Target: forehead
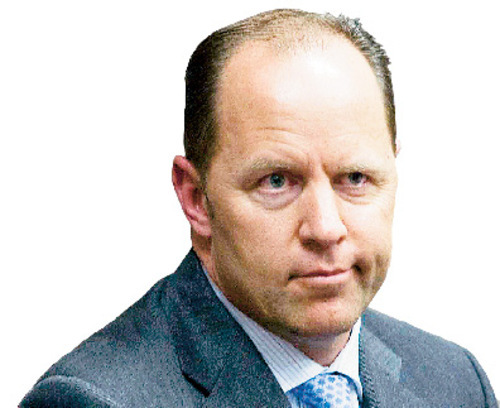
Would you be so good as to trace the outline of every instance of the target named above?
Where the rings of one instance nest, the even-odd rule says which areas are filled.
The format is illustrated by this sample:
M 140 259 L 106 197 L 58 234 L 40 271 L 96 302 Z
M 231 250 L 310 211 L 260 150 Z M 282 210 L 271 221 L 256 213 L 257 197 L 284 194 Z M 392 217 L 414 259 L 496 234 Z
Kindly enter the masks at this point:
M 242 45 L 227 63 L 219 81 L 216 102 L 216 111 L 219 144 L 228 142 L 228 135 L 235 136 L 244 124 L 255 124 L 255 121 L 272 122 L 274 117 L 286 118 L 288 116 L 306 121 L 325 122 L 331 128 L 337 124 L 342 127 L 345 121 L 352 120 L 354 115 L 363 109 L 368 116 L 381 116 L 385 124 L 385 115 L 382 92 L 373 71 L 363 55 L 347 40 L 342 37 L 329 35 L 321 38 L 315 44 L 309 43 L 305 47 L 278 48 L 274 42 L 248 41 Z

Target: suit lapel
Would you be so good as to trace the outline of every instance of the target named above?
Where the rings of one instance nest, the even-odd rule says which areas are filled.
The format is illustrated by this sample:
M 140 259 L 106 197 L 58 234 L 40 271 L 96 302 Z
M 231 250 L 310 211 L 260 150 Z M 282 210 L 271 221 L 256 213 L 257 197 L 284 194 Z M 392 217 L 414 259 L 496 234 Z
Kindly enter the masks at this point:
M 282 391 L 274 376 L 260 356 L 254 348 L 252 343 L 247 341 L 239 344 L 242 347 L 235 348 L 230 357 L 226 359 L 224 368 L 221 371 L 219 377 L 212 390 L 212 391 L 201 407 L 207 408 L 236 407 L 274 407 L 285 408 L 289 407 L 288 399 Z
M 414 394 L 401 383 L 400 379 L 402 368 L 402 360 L 363 324 L 360 337 L 360 374 L 363 387 L 363 408 L 391 408 L 395 407 L 416 408 L 430 408 L 426 402 Z
M 165 303 L 165 307 L 174 309 L 172 327 L 176 327 L 173 337 L 183 374 L 204 397 L 200 405 L 205 408 L 217 408 L 230 406 L 286 408 L 290 406 L 287 398 L 262 357 L 244 331 L 232 317 L 215 295 L 206 278 L 196 255 L 191 251 L 171 281 L 174 286 L 175 299 L 170 298 Z M 401 358 L 397 355 L 363 324 L 360 337 L 360 374 L 363 387 L 363 408 L 391 408 L 395 407 L 416 408 L 430 408 L 426 402 L 415 395 L 400 382 L 403 365 Z
M 174 336 L 183 375 L 205 396 L 202 406 L 209 408 L 232 406 L 257 407 L 289 407 L 288 400 L 262 357 L 246 334 L 218 299 L 207 281 L 197 257 L 191 251 L 179 269 L 175 283 L 178 296 L 177 321 L 173 327 L 179 327 Z

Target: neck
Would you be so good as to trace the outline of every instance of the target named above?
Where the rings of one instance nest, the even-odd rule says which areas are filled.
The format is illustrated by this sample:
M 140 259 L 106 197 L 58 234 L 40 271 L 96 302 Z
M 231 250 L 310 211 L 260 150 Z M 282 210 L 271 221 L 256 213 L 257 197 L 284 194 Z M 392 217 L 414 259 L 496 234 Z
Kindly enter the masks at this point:
M 342 333 L 332 338 L 331 336 L 309 337 L 305 338 L 297 336 L 290 338 L 284 336 L 280 336 L 289 342 L 314 361 L 323 366 L 328 366 L 332 364 L 346 345 L 350 337 L 350 331 Z

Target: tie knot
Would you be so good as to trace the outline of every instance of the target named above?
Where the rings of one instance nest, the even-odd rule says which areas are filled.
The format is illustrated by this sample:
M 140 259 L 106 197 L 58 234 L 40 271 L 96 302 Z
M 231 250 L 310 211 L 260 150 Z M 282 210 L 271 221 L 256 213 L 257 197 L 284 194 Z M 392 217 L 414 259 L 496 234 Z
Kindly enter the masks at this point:
M 359 405 L 354 383 L 349 377 L 339 373 L 327 373 L 318 375 L 290 391 L 302 402 L 304 407 L 311 408 L 358 408 Z

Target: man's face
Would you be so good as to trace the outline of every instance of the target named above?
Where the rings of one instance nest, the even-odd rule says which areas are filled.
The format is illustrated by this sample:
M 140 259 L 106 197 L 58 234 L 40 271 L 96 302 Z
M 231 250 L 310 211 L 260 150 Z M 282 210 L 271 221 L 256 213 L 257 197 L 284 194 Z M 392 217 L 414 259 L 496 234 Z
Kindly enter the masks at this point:
M 218 92 L 218 145 L 207 176 L 207 196 L 211 217 L 211 254 L 206 266 L 211 276 L 229 299 L 241 310 L 272 331 L 292 341 L 295 336 L 310 337 L 341 334 L 348 331 L 372 299 L 384 280 L 389 263 L 391 248 L 391 229 L 397 180 L 394 155 L 385 117 L 382 95 L 373 73 L 362 55 L 345 40 L 325 37 L 322 47 L 280 54 L 262 43 L 248 42 L 232 57 L 223 74 Z

